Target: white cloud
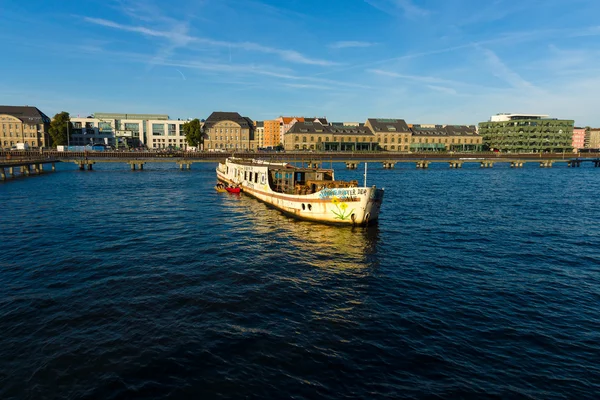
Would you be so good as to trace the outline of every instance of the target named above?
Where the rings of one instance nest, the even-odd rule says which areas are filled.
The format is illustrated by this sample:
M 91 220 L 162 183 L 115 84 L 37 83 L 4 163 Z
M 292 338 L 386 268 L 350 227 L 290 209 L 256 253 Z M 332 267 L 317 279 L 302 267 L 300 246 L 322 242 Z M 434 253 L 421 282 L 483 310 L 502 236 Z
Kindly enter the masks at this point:
M 410 0 L 363 0 L 368 4 L 390 15 L 394 16 L 398 16 L 400 13 L 407 17 L 423 17 L 429 15 L 429 11 L 416 5 Z
M 84 17 L 85 21 L 98 25 L 113 28 L 119 30 L 133 32 L 148 36 L 165 38 L 178 47 L 184 47 L 191 43 L 199 43 L 213 46 L 242 49 L 248 51 L 255 51 L 264 53 L 277 55 L 282 59 L 290 62 L 310 65 L 327 66 L 340 65 L 332 61 L 310 58 L 294 50 L 282 49 L 265 46 L 250 42 L 233 42 L 213 40 L 208 38 L 193 37 L 187 34 L 187 26 L 180 27 L 176 26 L 174 30 L 159 30 L 147 28 L 139 26 L 132 26 L 120 24 L 113 21 L 98 18 Z
M 378 44 L 376 43 L 361 41 L 339 41 L 333 43 L 329 45 L 329 47 L 334 49 L 355 48 L 363 48 L 375 46 Z
M 492 51 L 488 49 L 481 49 L 486 58 L 486 62 L 490 69 L 490 72 L 495 76 L 503 80 L 514 88 L 523 89 L 536 89 L 534 85 L 523 78 L 516 72 L 512 70 Z

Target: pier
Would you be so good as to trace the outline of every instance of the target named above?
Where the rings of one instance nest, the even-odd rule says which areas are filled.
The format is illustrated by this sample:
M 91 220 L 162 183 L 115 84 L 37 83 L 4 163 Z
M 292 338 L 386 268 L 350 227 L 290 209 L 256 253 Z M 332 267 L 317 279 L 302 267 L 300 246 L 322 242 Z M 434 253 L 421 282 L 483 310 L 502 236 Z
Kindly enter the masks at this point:
M 434 163 L 447 165 L 449 169 L 461 169 L 466 164 L 471 163 L 478 164 L 480 168 L 491 169 L 497 164 L 506 163 L 512 168 L 523 168 L 527 163 L 537 165 L 541 168 L 552 168 L 559 163 L 569 168 L 579 168 L 586 162 L 600 169 L 600 153 L 582 153 L 578 154 L 562 153 L 535 153 L 519 154 L 484 152 L 470 153 L 435 152 L 413 153 L 371 152 L 325 152 L 321 153 L 307 152 L 239 152 L 231 153 L 209 152 L 70 152 L 47 151 L 43 153 L 28 151 L 0 151 L 0 180 L 4 181 L 17 176 L 39 175 L 44 172 L 44 165 L 51 164 L 51 170 L 55 171 L 55 162 L 73 163 L 82 171 L 91 171 L 101 164 L 110 163 L 121 163 L 129 166 L 130 171 L 143 171 L 148 164 L 163 163 L 172 163 L 181 170 L 191 170 L 194 163 L 208 162 L 213 163 L 224 161 L 227 157 L 256 158 L 279 162 L 299 163 L 312 168 L 324 167 L 328 163 L 339 162 L 344 163 L 347 169 L 358 169 L 361 163 L 379 163 L 384 169 L 393 170 L 398 164 L 407 163 L 414 165 L 416 169 L 426 170 Z
M 55 165 L 59 160 L 52 158 L 43 158 L 39 157 L 25 158 L 18 158 L 8 157 L 4 159 L 0 159 L 0 181 L 5 181 L 10 178 L 15 178 L 19 176 L 41 175 L 44 171 L 44 165 L 50 164 L 51 171 L 55 171 Z

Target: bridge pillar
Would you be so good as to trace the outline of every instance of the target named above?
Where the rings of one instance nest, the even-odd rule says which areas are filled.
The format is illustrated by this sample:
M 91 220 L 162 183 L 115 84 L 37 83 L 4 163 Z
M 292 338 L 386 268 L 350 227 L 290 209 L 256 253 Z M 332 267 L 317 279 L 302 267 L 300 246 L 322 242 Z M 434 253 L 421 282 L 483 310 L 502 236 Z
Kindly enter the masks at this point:
M 449 167 L 452 169 L 462 168 L 463 162 L 461 161 L 450 161 L 449 163 Z
M 553 163 L 552 161 L 541 161 L 540 163 L 540 167 L 543 168 L 551 168 Z
M 83 162 L 80 162 L 75 164 L 78 164 L 79 168 L 79 170 L 84 170 L 85 166 Z
M 40 174 L 39 164 L 33 164 L 33 169 L 35 173 L 36 174 Z
M 429 161 L 420 160 L 422 161 L 416 161 L 416 167 L 419 169 L 427 169 L 429 165 Z
M 510 165 L 512 169 L 513 168 L 522 168 L 523 166 L 523 162 L 521 161 L 512 161 Z
M 131 170 L 134 171 L 136 170 L 136 164 L 132 162 L 130 162 Z
M 391 161 L 384 161 L 383 164 L 383 168 L 386 169 L 393 169 L 395 166 L 395 162 Z
M 89 163 L 87 164 L 88 168 L 89 171 L 93 170 L 92 164 L 93 165 L 92 163 Z
M 9 175 L 14 178 L 14 167 L 9 167 Z
M 39 171 L 40 173 L 43 172 L 43 164 L 42 163 L 38 164 L 39 166 Z
M 357 168 L 358 164 L 359 163 L 353 162 L 346 162 L 346 165 L 347 169 L 352 169 L 352 170 Z
M 486 160 L 487 161 L 484 161 L 480 162 L 480 167 L 483 168 L 492 168 L 495 162 Z
M 30 165 L 27 165 L 23 167 L 24 169 L 24 174 L 28 176 L 29 176 L 31 172 L 30 167 Z
M 594 163 L 594 167 L 600 167 L 600 160 L 595 160 Z
M 143 170 L 144 164 L 145 163 L 139 163 L 138 165 L 140 170 Z
M 0 168 L 0 179 L 1 181 L 5 181 L 6 180 L 6 176 L 4 168 Z

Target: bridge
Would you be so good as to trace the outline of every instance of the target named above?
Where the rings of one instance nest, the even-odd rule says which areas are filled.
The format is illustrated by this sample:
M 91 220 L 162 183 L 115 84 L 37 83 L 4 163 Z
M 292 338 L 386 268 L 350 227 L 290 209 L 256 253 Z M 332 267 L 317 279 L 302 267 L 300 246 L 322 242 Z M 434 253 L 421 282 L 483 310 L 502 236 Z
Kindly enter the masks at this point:
M 521 168 L 527 163 L 535 163 L 544 168 L 549 168 L 558 163 L 563 163 L 570 167 L 579 167 L 584 163 L 591 163 L 596 167 L 600 167 L 600 153 L 529 153 L 519 154 L 487 152 L 467 153 L 443 152 L 424 152 L 420 153 L 396 152 L 236 152 L 232 153 L 214 152 L 185 152 L 181 151 L 165 152 L 144 151 L 128 152 L 107 152 L 9 151 L 0 152 L 0 179 L 7 180 L 6 168 L 10 177 L 15 177 L 15 167 L 23 175 L 38 174 L 42 173 L 44 164 L 51 164 L 54 171 L 56 162 L 74 163 L 82 170 L 92 170 L 96 164 L 113 163 L 123 163 L 129 165 L 131 170 L 142 169 L 148 163 L 175 163 L 181 170 L 190 169 L 195 162 L 220 162 L 231 156 L 246 158 L 259 158 L 272 161 L 301 163 L 313 167 L 322 166 L 328 162 L 343 162 L 348 169 L 356 169 L 360 163 L 381 163 L 384 169 L 391 169 L 400 163 L 413 163 L 417 169 L 427 169 L 431 163 L 446 163 L 452 169 L 462 168 L 464 163 L 477 163 L 482 168 L 490 168 L 499 163 L 508 163 L 513 168 Z

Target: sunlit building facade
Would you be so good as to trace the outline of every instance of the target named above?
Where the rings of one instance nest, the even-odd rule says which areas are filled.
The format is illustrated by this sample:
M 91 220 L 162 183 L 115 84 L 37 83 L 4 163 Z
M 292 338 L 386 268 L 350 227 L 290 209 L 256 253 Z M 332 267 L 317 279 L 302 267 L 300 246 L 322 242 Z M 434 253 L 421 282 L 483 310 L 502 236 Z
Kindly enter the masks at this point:
M 204 144 L 204 149 L 209 151 L 213 150 L 234 151 L 252 151 L 258 148 L 255 138 L 255 128 L 254 123 L 249 117 L 242 117 L 238 112 L 213 112 L 206 120 L 204 124 L 204 131 L 205 135 Z
M 574 120 L 554 119 L 547 115 L 527 114 L 498 114 L 491 117 L 490 121 L 479 123 L 479 133 L 483 138 L 484 145 L 490 149 L 505 152 L 522 152 L 526 153 L 539 152 L 569 152 L 573 150 L 573 134 Z
M 369 128 L 365 126 L 340 126 L 324 125 L 320 122 L 306 121 L 302 122 L 296 122 L 288 131 L 284 136 L 284 150 L 290 151 L 372 151 L 377 149 L 377 143 L 375 137 Z
M 43 147 L 47 147 L 51 145 L 48 131 L 51 119 L 37 108 L 29 106 L 8 106 L 0 105 L 0 148 L 5 149 L 9 149 L 19 143 L 23 143 L 32 148 Z

